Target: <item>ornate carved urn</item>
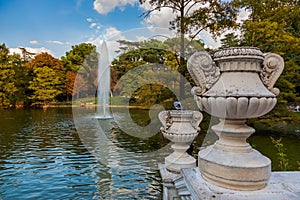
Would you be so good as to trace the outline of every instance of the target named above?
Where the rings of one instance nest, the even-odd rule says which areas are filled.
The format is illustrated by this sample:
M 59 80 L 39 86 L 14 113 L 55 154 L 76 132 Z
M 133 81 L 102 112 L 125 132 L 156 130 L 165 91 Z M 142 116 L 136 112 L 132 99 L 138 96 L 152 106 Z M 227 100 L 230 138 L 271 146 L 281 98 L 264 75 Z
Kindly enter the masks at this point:
M 264 55 L 258 48 L 248 47 L 236 47 L 216 51 L 211 55 L 204 51 L 197 52 L 188 59 L 188 70 L 198 86 L 191 89 L 200 110 L 204 111 L 220 119 L 220 123 L 211 127 L 219 138 L 214 145 L 208 147 L 200 151 L 198 155 L 199 169 L 204 179 L 216 185 L 226 188 L 238 190 L 257 190 L 265 187 L 271 174 L 271 161 L 250 146 L 245 140 L 256 131 L 245 124 L 246 119 L 258 117 L 266 114 L 273 109 L 277 101 L 276 97 L 279 93 L 279 90 L 273 87 L 284 67 L 284 61 L 279 55 L 271 53 Z
M 195 138 L 200 130 L 199 125 L 202 120 L 202 115 L 199 111 L 183 110 L 173 110 L 169 111 L 164 111 L 160 112 L 158 117 L 163 125 L 161 129 L 162 133 L 168 139 L 173 142 L 172 146 L 171 146 L 174 152 L 165 158 L 165 164 L 167 169 L 172 172 L 176 173 L 180 173 L 180 169 L 185 168 L 192 168 L 196 167 L 196 159 L 189 155 L 186 151 L 190 146 L 191 143 Z

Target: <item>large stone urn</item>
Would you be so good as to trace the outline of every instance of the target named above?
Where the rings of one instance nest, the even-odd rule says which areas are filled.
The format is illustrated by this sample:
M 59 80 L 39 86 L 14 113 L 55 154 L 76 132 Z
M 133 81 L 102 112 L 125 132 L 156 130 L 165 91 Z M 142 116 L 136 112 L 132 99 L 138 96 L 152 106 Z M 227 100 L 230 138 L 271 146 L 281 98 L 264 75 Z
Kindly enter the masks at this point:
M 265 187 L 271 174 L 271 161 L 249 145 L 245 140 L 256 131 L 245 124 L 246 119 L 258 117 L 266 114 L 272 110 L 276 104 L 279 90 L 273 87 L 284 67 L 284 61 L 279 55 L 271 53 L 264 55 L 258 48 L 248 47 L 236 47 L 216 51 L 211 55 L 204 51 L 197 52 L 191 56 L 188 62 L 188 70 L 198 86 L 191 89 L 200 110 L 204 111 L 220 119 L 220 123 L 211 127 L 219 138 L 214 145 L 208 147 L 200 151 L 198 155 L 199 169 L 204 179 L 213 184 L 226 188 L 238 190 L 257 190 Z
M 164 136 L 168 139 L 173 142 L 172 146 L 171 146 L 174 152 L 165 158 L 165 165 L 167 169 L 171 172 L 176 173 L 180 173 L 180 169 L 185 168 L 192 168 L 196 167 L 196 159 L 189 155 L 189 154 L 185 151 L 189 149 L 190 145 L 197 135 L 200 130 L 199 125 L 202 120 L 203 116 L 199 111 L 183 110 L 173 110 L 169 111 L 163 111 L 159 113 L 159 118 L 163 126 L 161 130 Z

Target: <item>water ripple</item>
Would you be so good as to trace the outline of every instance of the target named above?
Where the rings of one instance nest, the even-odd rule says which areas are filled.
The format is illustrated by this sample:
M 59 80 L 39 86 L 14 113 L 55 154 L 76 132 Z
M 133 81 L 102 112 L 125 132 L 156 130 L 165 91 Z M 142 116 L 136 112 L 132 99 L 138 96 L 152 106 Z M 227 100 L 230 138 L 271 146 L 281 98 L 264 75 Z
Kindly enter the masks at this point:
M 86 148 L 82 143 L 75 129 L 72 118 L 72 113 L 70 109 L 53 109 L 46 112 L 39 110 L 4 111 L 0 125 L 0 199 L 115 199 L 161 199 L 161 189 L 160 178 L 156 166 L 149 167 L 147 163 L 142 163 L 137 159 L 141 156 L 135 152 L 135 144 L 119 137 L 124 142 L 115 141 L 117 144 L 132 150 L 125 153 L 119 151 L 115 144 L 111 149 L 111 154 L 108 158 L 110 164 L 106 165 L 99 162 Z M 120 136 L 120 132 L 116 131 L 115 135 Z

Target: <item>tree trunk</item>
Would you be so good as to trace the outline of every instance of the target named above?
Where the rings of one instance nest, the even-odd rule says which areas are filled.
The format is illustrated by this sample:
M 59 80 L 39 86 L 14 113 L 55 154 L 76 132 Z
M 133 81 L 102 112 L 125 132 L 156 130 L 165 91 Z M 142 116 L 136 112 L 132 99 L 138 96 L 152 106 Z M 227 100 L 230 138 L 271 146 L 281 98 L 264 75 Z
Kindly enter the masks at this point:
M 180 99 L 184 99 L 185 96 L 184 91 L 184 75 L 185 57 L 185 44 L 184 37 L 185 33 L 184 22 L 184 0 L 181 0 L 180 18 L 180 34 L 181 38 L 180 45 L 180 61 L 179 72 L 181 73 L 180 80 Z

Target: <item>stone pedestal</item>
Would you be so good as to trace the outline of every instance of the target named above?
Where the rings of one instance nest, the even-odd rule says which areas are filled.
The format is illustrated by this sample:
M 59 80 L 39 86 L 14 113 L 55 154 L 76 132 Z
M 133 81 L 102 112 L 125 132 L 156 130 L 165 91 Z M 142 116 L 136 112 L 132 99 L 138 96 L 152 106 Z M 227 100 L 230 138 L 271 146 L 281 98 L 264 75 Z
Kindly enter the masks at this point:
M 270 159 L 264 156 L 249 145 L 245 140 L 256 130 L 244 124 L 244 120 L 222 120 L 219 124 L 212 127 L 219 137 L 219 139 L 215 144 L 200 151 L 198 155 L 199 157 L 199 168 L 204 179 L 205 179 L 215 184 L 225 188 L 240 190 L 257 190 L 265 187 L 270 176 L 271 172 L 271 163 Z
M 204 176 L 200 173 L 199 168 L 191 168 L 181 169 L 181 174 L 172 174 L 166 169 L 164 165 L 159 165 L 159 168 L 163 183 L 163 199 L 166 200 L 182 199 L 189 200 L 200 200 L 204 199 L 225 200 L 300 200 L 300 172 L 272 172 L 267 186 L 260 190 L 250 191 L 240 191 L 228 189 L 223 188 L 210 183 L 203 178 Z
M 176 143 L 171 146 L 174 151 L 174 152 L 165 158 L 165 165 L 166 165 L 168 170 L 175 173 L 179 173 L 180 169 L 185 168 L 194 168 L 196 165 L 196 159 L 191 156 L 185 152 L 187 151 L 190 146 L 191 145 L 187 143 L 185 144 L 180 144 Z
M 188 68 L 197 85 L 192 91 L 200 111 L 204 111 L 220 119 L 220 124 L 211 127 L 220 139 L 214 145 L 200 151 L 199 154 L 199 169 L 204 179 L 211 183 L 225 188 L 237 190 L 256 190 L 264 188 L 266 186 L 271 174 L 271 161 L 250 146 L 245 140 L 256 131 L 245 124 L 246 119 L 258 117 L 266 114 L 272 110 L 276 104 L 279 90 L 273 87 L 283 69 L 284 64 L 283 60 L 279 55 L 271 54 L 264 55 L 258 48 L 246 47 L 236 47 L 217 51 L 211 56 L 206 52 L 197 52 L 188 60 Z

